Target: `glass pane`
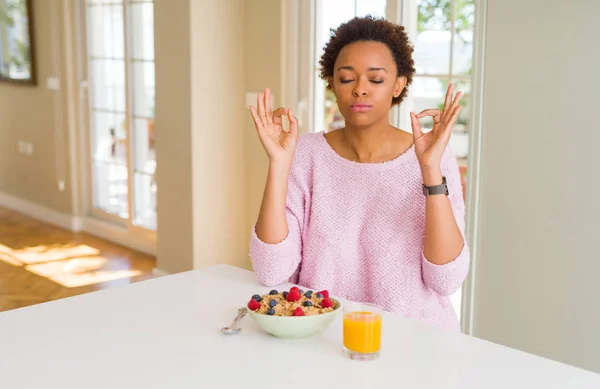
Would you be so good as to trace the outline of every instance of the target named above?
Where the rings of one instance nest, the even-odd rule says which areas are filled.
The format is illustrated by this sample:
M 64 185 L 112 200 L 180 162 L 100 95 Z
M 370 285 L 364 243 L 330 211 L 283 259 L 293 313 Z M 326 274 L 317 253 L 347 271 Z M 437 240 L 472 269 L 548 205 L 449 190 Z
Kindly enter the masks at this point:
M 137 171 L 153 174 L 156 168 L 156 163 L 154 147 L 154 121 L 151 119 L 135 119 L 135 136 L 133 140 L 134 142 L 134 169 Z
M 94 109 L 99 109 L 112 111 L 121 113 L 125 113 L 125 69 L 123 60 L 117 60 L 93 59 L 90 64 L 92 72 L 90 76 L 92 97 L 92 105 Z
M 88 20 L 87 24 L 88 34 L 88 52 L 91 57 L 113 58 L 124 58 L 123 19 L 123 6 L 118 4 L 114 5 L 91 5 L 87 7 Z M 113 1 L 110 3 L 119 3 Z
M 425 30 L 417 33 L 414 47 L 415 51 L 413 56 L 415 63 L 417 74 L 446 75 L 451 71 L 449 67 L 450 61 L 451 31 Z
M 128 180 L 127 173 L 127 169 L 126 165 L 98 162 L 93 163 L 94 193 L 94 206 L 107 212 L 124 218 L 128 218 L 128 197 L 127 184 Z
M 468 127 L 468 121 L 471 98 L 471 86 L 470 80 L 455 80 L 455 92 L 462 91 L 463 93 L 460 104 L 463 107 L 454 126 L 450 143 L 456 154 L 458 159 L 466 161 L 468 153 L 468 136 L 469 132 Z
M 154 117 L 154 104 L 155 82 L 155 67 L 154 62 L 141 62 L 135 61 L 133 64 L 133 91 L 134 115 L 150 118 Z
M 104 112 L 100 111 L 92 111 L 93 121 L 93 136 L 92 140 L 93 160 L 114 163 L 126 164 L 126 123 L 124 115 Z
M 386 0 L 356 0 L 356 16 L 364 16 L 369 15 L 376 17 L 384 17 L 385 19 L 386 13 Z
M 417 74 L 447 75 L 450 71 L 451 23 L 451 0 L 420 0 L 418 6 L 417 35 L 414 44 L 415 49 L 414 56 Z
M 342 23 L 353 18 L 355 15 L 355 4 L 354 0 L 321 0 L 320 5 L 321 9 L 319 10 L 320 24 L 317 28 L 317 47 L 318 49 L 317 62 L 321 55 L 324 44 L 328 41 L 330 34 L 330 29 L 339 27 L 338 26 Z
M 153 5 L 151 1 L 147 3 L 131 4 L 131 15 L 132 21 L 131 25 L 132 35 L 132 58 L 137 59 L 154 60 L 154 37 L 153 28 L 154 24 Z
M 157 223 L 156 204 L 157 187 L 154 174 L 135 172 L 135 184 L 134 191 L 135 195 L 134 202 L 135 213 L 134 218 L 134 224 L 153 230 L 156 230 Z
M 459 0 L 457 3 L 456 20 L 455 25 L 456 33 L 454 38 L 453 55 L 453 74 L 464 75 L 470 75 L 472 70 L 473 36 L 474 14 L 474 7 L 473 0 Z

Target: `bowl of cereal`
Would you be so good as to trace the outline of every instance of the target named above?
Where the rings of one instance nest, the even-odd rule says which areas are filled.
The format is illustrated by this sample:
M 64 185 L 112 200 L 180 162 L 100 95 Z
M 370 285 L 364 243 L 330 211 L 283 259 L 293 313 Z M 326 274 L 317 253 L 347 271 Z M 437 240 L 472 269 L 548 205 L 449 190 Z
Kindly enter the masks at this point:
M 319 333 L 328 327 L 334 320 L 341 307 L 340 301 L 329 297 L 329 293 L 325 290 L 318 292 L 300 290 L 298 287 L 293 287 L 286 291 L 271 290 L 267 295 L 254 295 L 248 303 L 249 315 L 258 325 L 262 329 L 273 336 L 281 338 L 305 338 Z

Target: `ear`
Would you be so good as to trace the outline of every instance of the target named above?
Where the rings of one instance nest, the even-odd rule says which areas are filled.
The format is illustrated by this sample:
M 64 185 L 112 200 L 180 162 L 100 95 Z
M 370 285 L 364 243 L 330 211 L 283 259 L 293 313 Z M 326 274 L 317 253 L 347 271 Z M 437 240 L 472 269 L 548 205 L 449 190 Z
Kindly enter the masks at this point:
M 329 76 L 327 79 L 328 84 L 332 90 L 335 95 L 335 88 L 333 82 L 333 77 Z
M 403 76 L 399 76 L 401 77 L 397 77 L 394 87 L 393 95 L 395 99 L 396 98 L 401 94 L 403 90 L 406 86 L 407 80 L 407 78 Z

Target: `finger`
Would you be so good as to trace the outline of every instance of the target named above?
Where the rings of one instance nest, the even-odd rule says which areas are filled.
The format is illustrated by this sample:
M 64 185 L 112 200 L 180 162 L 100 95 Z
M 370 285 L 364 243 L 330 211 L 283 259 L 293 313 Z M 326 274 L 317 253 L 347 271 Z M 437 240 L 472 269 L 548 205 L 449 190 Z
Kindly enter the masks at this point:
M 447 90 L 447 92 L 445 98 L 444 107 L 442 111 L 442 113 L 444 113 L 448 110 L 452 103 L 452 98 L 454 86 L 454 84 L 450 84 Z
M 289 122 L 290 120 L 289 134 L 295 137 L 296 139 L 298 136 L 298 122 L 296 117 L 292 114 L 291 109 L 287 111 L 287 115 Z
M 451 136 L 453 129 L 455 123 L 462 108 L 462 106 L 458 106 L 456 107 L 455 107 L 449 120 L 441 136 L 446 144 L 449 140 Z
M 433 117 L 434 123 L 439 123 L 441 119 L 441 113 L 439 109 L 427 109 L 420 112 L 420 113 L 416 115 L 418 119 L 429 116 Z
M 414 140 L 416 143 L 416 140 L 420 138 L 423 134 L 419 121 L 416 115 L 412 112 L 410 112 L 411 124 L 413 135 Z
M 283 115 L 287 115 L 287 110 L 281 106 L 274 111 L 272 116 L 273 118 L 273 123 L 280 125 L 282 124 L 282 117 Z
M 463 96 L 463 92 L 461 91 L 457 93 L 455 97 L 452 105 L 455 107 L 459 105 L 460 101 Z
M 256 129 L 259 130 L 263 127 L 262 121 L 259 116 L 257 112 L 255 107 L 251 105 L 250 108 L 251 114 L 253 119 L 255 123 Z
M 265 102 L 265 114 L 267 119 L 267 123 L 270 124 L 273 122 L 272 119 L 272 115 L 273 115 L 272 111 L 271 102 L 271 93 L 270 88 L 267 87 L 265 90 L 265 94 L 264 98 Z
M 264 98 L 264 94 L 260 91 L 257 95 L 258 114 L 262 122 L 262 126 L 266 126 L 268 122 L 265 113 Z

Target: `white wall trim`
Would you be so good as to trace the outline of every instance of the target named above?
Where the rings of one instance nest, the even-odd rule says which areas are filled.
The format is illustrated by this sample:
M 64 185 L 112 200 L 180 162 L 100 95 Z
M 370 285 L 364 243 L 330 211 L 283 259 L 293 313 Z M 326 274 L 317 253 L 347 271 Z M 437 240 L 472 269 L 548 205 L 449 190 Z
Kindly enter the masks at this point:
M 475 0 L 475 15 L 473 59 L 472 100 L 471 116 L 469 120 L 471 129 L 469 136 L 469 164 L 467 182 L 467 199 L 466 210 L 467 218 L 466 222 L 467 238 L 471 254 L 471 267 L 470 272 L 463 286 L 461 317 L 462 330 L 465 334 L 473 335 L 474 325 L 475 294 L 476 286 L 476 273 L 478 242 L 481 164 L 483 125 L 483 96 L 485 61 L 486 23 L 487 7 L 487 0 Z
M 5 207 L 35 218 L 46 223 L 71 231 L 78 231 L 78 223 L 71 215 L 65 214 L 44 206 L 4 193 L 0 192 L 0 205 Z
M 77 217 L 63 213 L 57 211 L 45 206 L 7 194 L 0 192 L 0 205 L 29 216 L 46 223 L 74 232 L 82 231 L 114 243 L 149 255 L 156 256 L 156 239 L 152 239 L 132 236 L 126 228 L 118 226 L 90 217 Z

